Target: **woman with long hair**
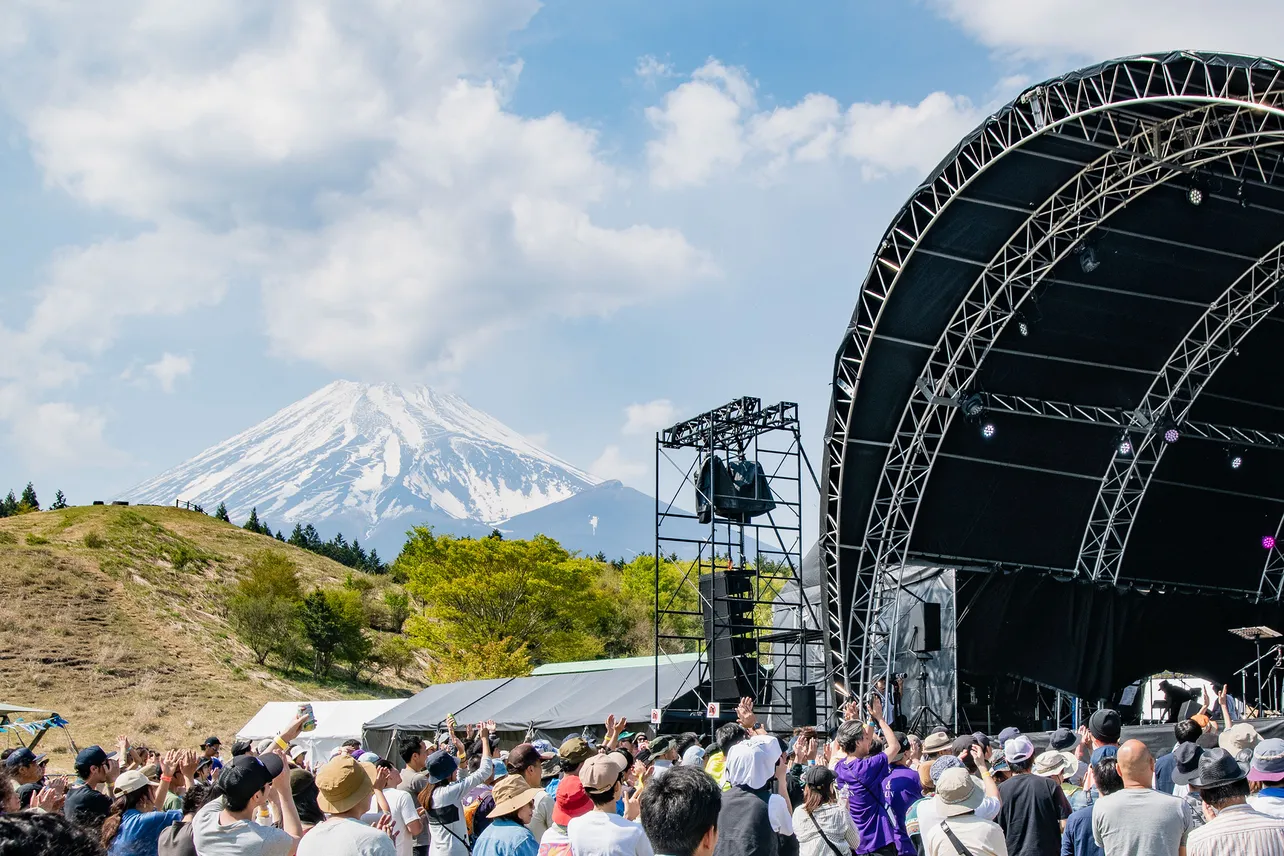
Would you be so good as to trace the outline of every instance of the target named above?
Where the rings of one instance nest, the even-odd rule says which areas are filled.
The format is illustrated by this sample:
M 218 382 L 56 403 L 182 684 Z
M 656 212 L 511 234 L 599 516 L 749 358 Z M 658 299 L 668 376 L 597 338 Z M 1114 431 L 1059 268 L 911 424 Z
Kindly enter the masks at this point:
M 183 819 L 182 810 L 158 811 L 168 790 L 168 785 L 178 766 L 178 754 L 170 751 L 161 761 L 162 780 L 154 793 L 151 783 L 140 770 L 131 770 L 121 774 L 114 784 L 117 796 L 101 830 L 101 841 L 109 856 L 157 856 L 159 837 L 166 827 Z
M 291 794 L 305 835 L 313 827 L 325 821 L 325 816 L 317 802 L 319 792 L 313 774 L 303 769 L 292 769 L 290 773 Z
M 804 801 L 793 813 L 794 832 L 797 838 L 800 856 L 849 856 L 859 846 L 859 837 L 846 805 L 839 803 L 835 788 L 835 774 L 831 768 L 817 764 L 809 767 L 803 774 Z
M 491 777 L 494 769 L 491 754 L 490 730 L 494 723 L 479 725 L 478 731 L 481 753 L 481 762 L 477 771 L 459 781 L 455 780 L 459 765 L 459 756 L 465 752 L 462 742 L 454 738 L 456 752 L 442 748 L 428 757 L 425 769 L 428 782 L 418 797 L 418 805 L 424 809 L 431 837 L 430 853 L 434 856 L 468 856 L 467 830 L 461 800 L 470 791 Z

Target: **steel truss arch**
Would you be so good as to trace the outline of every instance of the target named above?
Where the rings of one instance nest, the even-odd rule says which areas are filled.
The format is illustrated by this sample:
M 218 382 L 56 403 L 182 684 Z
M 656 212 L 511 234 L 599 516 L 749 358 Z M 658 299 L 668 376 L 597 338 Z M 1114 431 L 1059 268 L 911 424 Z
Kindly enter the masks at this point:
M 1129 427 L 1139 432 L 1131 455 L 1113 454 L 1100 483 L 1081 544 L 1076 569 L 1094 581 L 1103 577 L 1116 584 L 1134 519 L 1168 443 L 1163 440 L 1160 420 L 1167 418 L 1181 424 L 1209 380 L 1252 331 L 1279 303 L 1277 285 L 1284 274 L 1284 242 L 1275 246 L 1231 284 L 1201 315 L 1161 368 L 1135 411 Z
M 1283 513 L 1271 536 L 1271 540 L 1266 550 L 1266 558 L 1259 584 L 1257 594 L 1258 601 L 1267 600 L 1279 602 L 1284 594 L 1284 550 L 1281 549 L 1284 545 L 1280 538 L 1284 537 L 1284 515 Z
M 999 255 L 977 284 L 988 290 L 985 301 L 969 296 L 975 322 L 961 331 L 946 330 L 925 374 L 936 396 L 951 396 L 961 388 L 953 379 L 970 377 L 1029 289 L 1017 296 L 1011 276 L 1019 266 L 1025 279 L 1037 283 L 1097 223 L 1126 200 L 1200 163 L 1253 154 L 1260 144 L 1217 151 L 1233 138 L 1250 139 L 1279 133 L 1281 66 L 1270 61 L 1220 68 L 1224 76 L 1211 74 L 1208 57 L 1176 53 L 1165 58 L 1139 58 L 1106 65 L 1096 73 L 1064 78 L 1030 90 L 1010 108 L 990 119 L 913 198 L 881 243 L 837 361 L 827 441 L 822 541 L 835 665 L 851 683 L 850 664 L 860 661 L 862 685 L 871 673 L 869 634 L 885 572 L 903 557 L 913 525 L 916 500 L 906 505 L 906 491 L 921 491 L 931 470 L 931 458 L 920 462 L 914 449 L 929 440 L 939 443 L 953 413 L 951 408 L 929 426 L 927 418 L 943 409 L 914 398 L 906 409 L 917 429 L 911 434 L 899 429 L 882 476 L 870 514 L 899 526 L 881 525 L 879 538 L 867 537 L 862 545 L 840 543 L 845 452 L 865 359 L 887 301 L 905 265 L 941 212 L 1003 154 L 1036 135 L 1055 131 L 1116 149 L 1080 172 L 1070 183 L 1081 189 L 1087 176 L 1100 191 L 1039 209 L 1046 219 L 1029 218 L 1020 233 L 1043 232 L 1042 242 L 1016 257 Z M 1122 107 L 1174 103 L 1193 110 L 1174 119 L 1147 121 L 1144 116 L 1114 113 Z M 839 569 L 852 550 L 859 569 L 848 592 Z M 1130 170 L 1133 178 L 1113 181 L 1111 171 Z M 965 357 L 971 369 L 960 374 L 957 368 Z M 1165 125 L 1182 133 L 1162 134 Z M 896 469 L 896 481 L 890 481 L 888 469 Z M 1189 153 L 1208 156 L 1184 160 Z M 1253 167 L 1248 156 L 1241 168 Z

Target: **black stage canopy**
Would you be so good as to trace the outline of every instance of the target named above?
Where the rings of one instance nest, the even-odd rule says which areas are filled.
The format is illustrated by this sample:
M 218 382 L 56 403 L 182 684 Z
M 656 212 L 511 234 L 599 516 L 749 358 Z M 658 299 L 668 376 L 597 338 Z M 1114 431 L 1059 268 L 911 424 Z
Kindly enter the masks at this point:
M 1253 646 L 1226 633 L 1231 626 L 1266 624 L 1284 630 L 1279 597 L 1284 561 L 1277 547 L 1284 504 L 1284 313 L 1279 307 L 1284 257 L 1284 63 L 1256 57 L 1184 52 L 1111 61 L 1032 87 L 977 128 L 936 168 L 892 221 L 877 251 L 837 357 L 825 449 L 821 535 L 835 670 L 856 686 L 885 669 L 895 569 L 910 562 L 983 572 L 959 574 L 959 668 L 1022 676 L 1088 698 L 1101 698 L 1156 669 L 1182 669 L 1222 681 L 1253 656 Z

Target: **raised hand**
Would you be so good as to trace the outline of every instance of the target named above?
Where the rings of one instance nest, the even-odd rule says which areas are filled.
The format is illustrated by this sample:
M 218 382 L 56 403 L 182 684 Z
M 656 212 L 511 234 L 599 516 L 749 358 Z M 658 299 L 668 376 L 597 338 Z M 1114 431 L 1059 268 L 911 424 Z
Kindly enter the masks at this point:
M 52 787 L 45 787 L 32 795 L 30 804 L 31 808 L 38 808 L 43 810 L 48 813 L 53 813 L 58 810 L 57 807 L 62 798 Z
M 282 741 L 289 743 L 299 735 L 305 725 L 309 720 L 309 715 L 305 713 L 295 717 L 291 723 L 279 736 Z
M 979 744 L 973 743 L 969 750 L 969 754 L 979 769 L 984 769 L 986 765 L 984 750 Z
M 627 820 L 636 820 L 640 815 L 640 806 L 643 789 L 639 787 L 634 790 L 632 795 L 625 799 L 624 812 L 624 818 Z
M 842 706 L 842 711 L 846 721 L 854 720 L 859 718 L 860 708 L 859 702 L 853 699 Z
M 175 771 L 179 766 L 179 752 L 172 750 L 166 752 L 159 762 L 160 769 L 163 776 L 169 777 L 173 777 Z
M 614 714 L 608 714 L 605 723 L 606 733 L 608 738 L 612 737 L 616 732 L 616 719 Z
M 869 705 L 870 715 L 874 720 L 881 721 L 883 717 L 883 707 L 882 698 L 876 693 L 870 700 Z
M 754 705 L 752 697 L 743 697 L 737 706 L 736 711 L 737 720 L 742 727 L 750 730 L 754 728 L 757 722 L 754 710 Z
M 190 782 L 194 780 L 194 775 L 199 763 L 198 753 L 194 750 L 184 750 L 181 754 L 179 760 L 179 766 L 186 780 Z
M 390 837 L 395 845 L 398 837 L 398 832 L 392 817 L 390 814 L 381 814 L 378 819 L 374 822 L 373 827 L 380 830 Z

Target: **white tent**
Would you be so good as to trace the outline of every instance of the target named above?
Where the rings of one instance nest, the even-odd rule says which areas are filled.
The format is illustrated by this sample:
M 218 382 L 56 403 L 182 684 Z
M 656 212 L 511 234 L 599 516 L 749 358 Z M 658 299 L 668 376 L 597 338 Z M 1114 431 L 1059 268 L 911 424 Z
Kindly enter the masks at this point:
M 311 766 L 324 761 L 332 750 L 348 739 L 362 740 L 362 725 L 405 701 L 401 698 L 376 700 L 310 701 L 318 725 L 314 730 L 302 732 L 292 743 L 307 748 L 306 762 Z M 302 702 L 292 701 L 268 702 L 236 734 L 238 740 L 257 740 L 275 737 L 293 721 Z

